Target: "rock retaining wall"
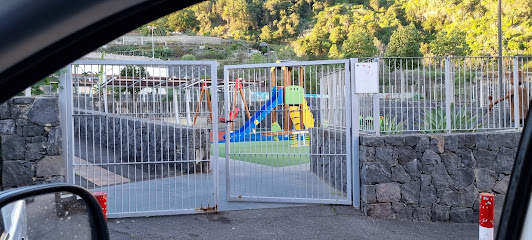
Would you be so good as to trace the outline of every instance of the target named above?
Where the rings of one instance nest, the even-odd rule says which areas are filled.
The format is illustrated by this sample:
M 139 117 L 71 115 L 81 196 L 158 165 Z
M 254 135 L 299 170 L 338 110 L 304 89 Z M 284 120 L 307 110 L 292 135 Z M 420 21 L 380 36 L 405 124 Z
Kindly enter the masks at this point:
M 368 215 L 382 218 L 429 221 L 473 222 L 478 221 L 479 199 L 479 192 L 490 192 L 495 194 L 496 219 L 500 216 L 521 132 L 492 132 L 490 133 L 469 133 L 446 135 L 440 134 L 424 135 L 380 136 L 361 136 L 360 147 L 360 164 L 362 209 Z
M 93 111 L 78 110 L 79 115 L 74 120 L 75 137 L 88 142 L 108 147 L 108 149 L 116 151 L 117 155 L 122 157 L 122 162 L 166 162 L 171 161 L 175 163 L 176 170 L 189 173 L 209 171 L 210 139 L 210 130 L 205 128 L 196 128 L 190 127 L 158 121 L 154 121 Z
M 7 101 L 0 105 L 0 126 L 1 146 L 3 165 L 2 171 L 3 175 L 2 187 L 9 188 L 48 182 L 65 182 L 65 163 L 62 154 L 62 148 L 59 110 L 57 98 L 23 97 L 16 97 Z

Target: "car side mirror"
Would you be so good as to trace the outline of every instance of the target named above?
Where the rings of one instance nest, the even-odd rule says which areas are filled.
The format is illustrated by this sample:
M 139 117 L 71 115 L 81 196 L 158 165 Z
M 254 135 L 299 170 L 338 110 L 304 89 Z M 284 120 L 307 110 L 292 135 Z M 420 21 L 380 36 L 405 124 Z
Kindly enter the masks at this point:
M 44 184 L 12 189 L 0 193 L 0 240 L 25 239 L 109 239 L 109 234 L 106 221 L 101 208 L 96 199 L 88 190 L 78 186 L 66 184 Z

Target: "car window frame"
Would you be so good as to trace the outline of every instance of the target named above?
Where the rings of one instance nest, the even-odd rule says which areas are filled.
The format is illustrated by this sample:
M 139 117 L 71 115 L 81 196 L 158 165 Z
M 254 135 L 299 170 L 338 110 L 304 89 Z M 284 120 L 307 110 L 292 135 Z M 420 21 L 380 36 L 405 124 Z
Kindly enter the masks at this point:
M 103 16 L 99 19 L 90 23 L 85 27 L 71 33 L 60 40 L 48 46 L 41 49 L 35 49 L 32 54 L 20 61 L 14 63 L 4 70 L 0 72 L 0 89 L 4 90 L 0 97 L 0 102 L 4 102 L 45 77 L 104 44 L 113 40 L 153 20 L 202 1 L 203 0 L 174 1 L 176 0 L 146 0 L 138 4 L 124 9 L 118 9 L 107 16 Z M 46 16 L 47 12 L 57 10 L 55 9 L 42 9 L 43 16 L 34 16 L 35 12 L 29 11 L 21 11 L 24 9 L 0 9 L 4 13 L 8 12 L 15 15 L 26 14 L 26 18 L 37 19 Z M 3 36 L 7 36 L 12 32 L 17 31 L 17 34 L 21 34 L 20 31 L 31 31 L 31 28 L 27 30 L 20 26 L 13 25 L 13 26 L 4 27 L 0 32 Z M 46 7 L 46 1 L 40 1 L 35 5 Z M 117 0 L 101 0 L 101 2 L 116 3 Z M 13 47 L 17 47 L 17 40 L 13 40 L 9 44 L 14 44 Z M 56 2 L 71 2 L 71 0 L 53 0 Z M 66 16 L 62 21 L 68 21 L 72 17 Z M 91 0 L 76 0 L 79 1 L 93 1 Z M 31 36 L 31 32 L 24 33 Z M 9 18 L 4 19 L 9 22 Z M 54 34 L 52 30 L 49 34 Z M 22 16 L 16 16 L 17 19 Z
M 506 195 L 501 217 L 498 228 L 497 237 L 496 239 L 521 239 L 521 235 L 525 224 L 532 191 L 532 178 L 530 174 L 532 167 L 532 111 L 529 110 L 521 136 L 519 145 L 515 159 Z M 532 219 L 527 219 L 531 221 Z

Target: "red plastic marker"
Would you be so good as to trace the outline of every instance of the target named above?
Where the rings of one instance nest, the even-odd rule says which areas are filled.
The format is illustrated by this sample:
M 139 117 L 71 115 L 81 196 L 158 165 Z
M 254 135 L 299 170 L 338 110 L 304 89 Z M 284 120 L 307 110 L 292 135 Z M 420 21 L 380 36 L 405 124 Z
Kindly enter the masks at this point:
M 107 193 L 105 192 L 96 192 L 92 194 L 96 197 L 96 198 L 102 208 L 102 209 L 105 219 L 107 219 Z
M 479 240 L 493 240 L 494 234 L 494 194 L 488 193 L 480 193 L 480 200 L 479 233 Z

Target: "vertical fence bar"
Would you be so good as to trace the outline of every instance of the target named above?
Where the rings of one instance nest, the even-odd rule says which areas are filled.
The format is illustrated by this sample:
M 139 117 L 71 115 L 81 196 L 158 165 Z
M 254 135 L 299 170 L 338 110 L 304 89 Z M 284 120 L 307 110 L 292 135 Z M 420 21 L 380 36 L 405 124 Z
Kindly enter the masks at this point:
M 445 114 L 446 129 L 447 133 L 451 133 L 451 113 L 452 109 L 451 104 L 452 93 L 452 89 L 454 86 L 451 81 L 451 66 L 450 59 L 448 56 L 445 60 L 445 96 L 444 94 L 446 109 Z
M 524 114 L 520 112 L 520 104 L 521 98 L 524 96 L 521 96 L 520 85 L 520 81 L 524 81 L 524 79 L 519 79 L 522 77 L 519 73 L 519 61 L 518 57 L 514 57 L 513 60 L 513 100 L 514 98 L 513 104 L 514 112 L 509 114 L 514 114 L 514 120 L 515 128 L 518 129 L 520 128 L 520 114 Z
M 226 184 L 226 199 L 228 199 L 231 193 L 230 174 L 230 168 L 229 164 L 230 160 L 229 156 L 230 152 L 230 127 L 233 123 L 226 123 L 225 140 L 225 170 L 226 180 L 225 178 Z M 227 67 L 228 66 L 224 66 L 224 101 L 225 105 L 224 110 L 225 120 L 230 120 L 229 113 L 230 102 L 229 89 L 229 71 Z M 236 115 L 234 120 L 232 121 L 236 120 Z
M 378 92 L 374 94 L 373 95 L 373 125 L 375 132 L 377 136 L 380 135 L 380 93 Z M 373 62 L 379 63 L 379 58 L 375 58 L 374 57 Z M 351 69 L 354 73 L 354 68 L 352 68 Z M 346 81 L 347 82 L 348 82 L 347 78 Z M 350 75 L 353 76 L 355 75 Z M 379 83 L 380 85 L 380 80 Z

